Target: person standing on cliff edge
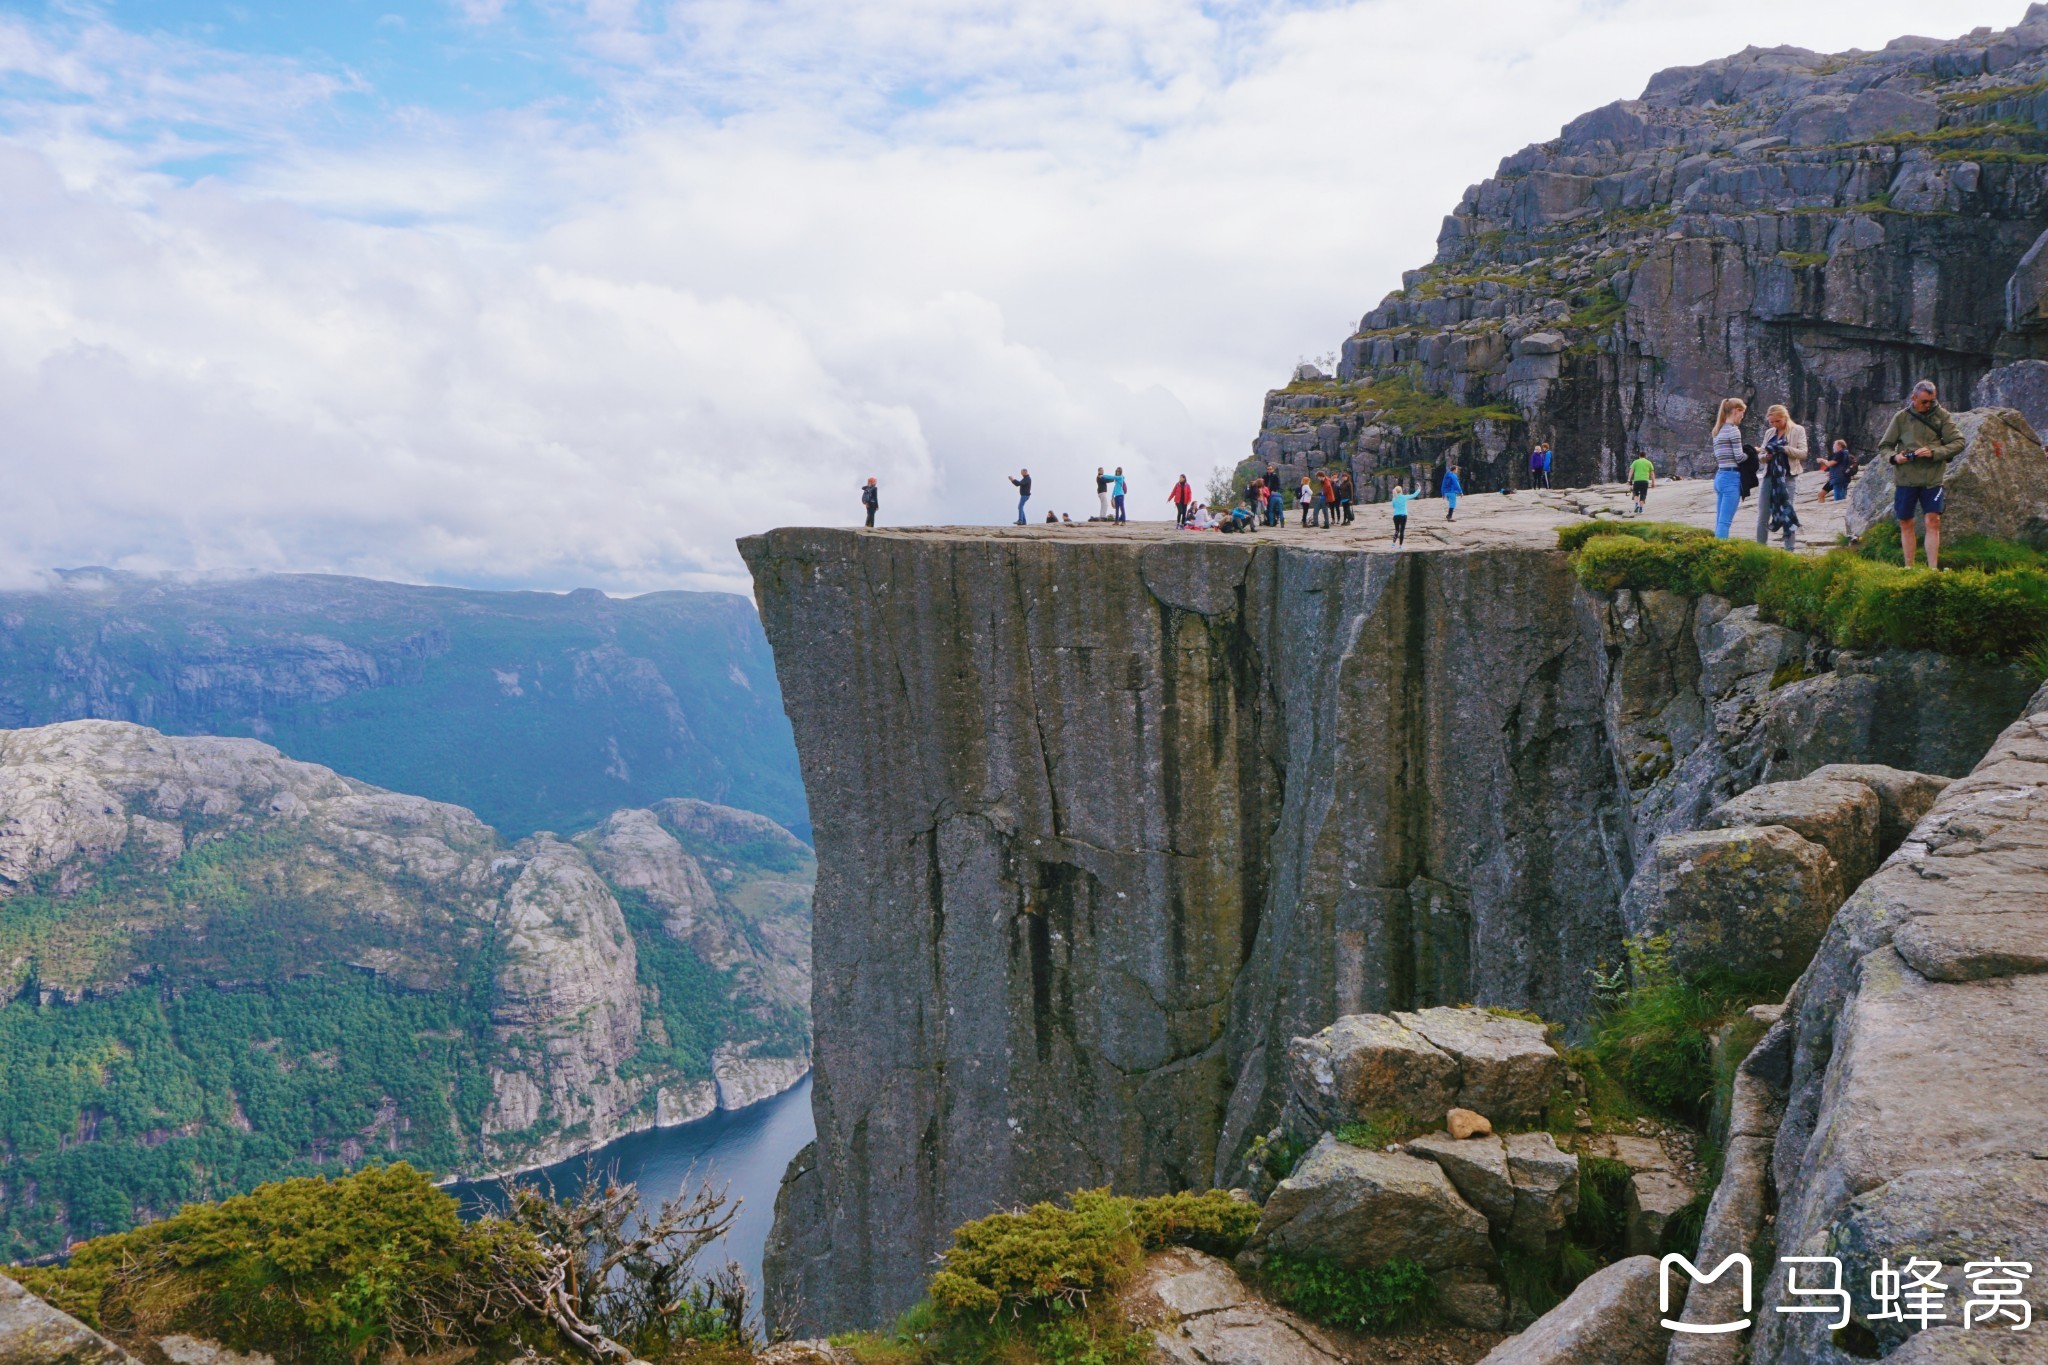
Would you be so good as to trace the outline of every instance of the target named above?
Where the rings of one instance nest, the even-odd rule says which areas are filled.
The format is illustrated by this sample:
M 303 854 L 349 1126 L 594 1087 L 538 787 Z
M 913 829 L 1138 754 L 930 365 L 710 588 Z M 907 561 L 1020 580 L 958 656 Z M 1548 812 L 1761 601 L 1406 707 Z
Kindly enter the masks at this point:
M 1028 468 L 1019 470 L 1021 475 L 1008 479 L 1018 491 L 1019 499 L 1016 525 L 1022 526 L 1027 525 L 1026 508 L 1032 489 L 1032 480 Z
M 1916 554 L 1915 512 L 1924 519 L 1928 569 L 1938 570 L 1941 519 L 1944 505 L 1943 481 L 1948 462 L 1963 451 L 1965 442 L 1951 415 L 1938 404 L 1936 384 L 1924 378 L 1913 387 L 1908 407 L 1895 414 L 1877 448 L 1895 467 L 1894 513 L 1900 528 L 1905 567 L 1913 567 Z
M 1120 465 L 1111 478 L 1111 499 L 1113 506 L 1114 523 L 1122 524 L 1127 521 L 1126 511 L 1127 481 Z
M 866 513 L 866 528 L 873 528 L 879 504 L 877 479 L 871 476 L 861 490 L 861 501 Z
M 1458 501 L 1463 491 L 1462 484 L 1455 466 L 1447 463 L 1440 482 L 1440 491 L 1447 503 L 1448 508 L 1446 521 L 1454 520 Z
M 1740 425 L 1748 407 L 1744 399 L 1729 397 L 1720 402 L 1711 438 L 1716 467 L 1713 485 L 1716 497 L 1715 536 L 1727 540 L 1742 495 L 1742 479 L 1741 466 L 1745 458 Z
M 1109 497 L 1110 480 L 1104 471 L 1104 467 L 1098 466 L 1095 478 L 1099 504 L 1099 512 L 1098 521 L 1109 521 L 1111 516 Z
M 1178 478 L 1169 495 L 1169 499 L 1176 509 L 1176 528 L 1180 529 L 1185 527 L 1189 520 L 1192 507 L 1195 501 L 1191 486 L 1183 473 Z

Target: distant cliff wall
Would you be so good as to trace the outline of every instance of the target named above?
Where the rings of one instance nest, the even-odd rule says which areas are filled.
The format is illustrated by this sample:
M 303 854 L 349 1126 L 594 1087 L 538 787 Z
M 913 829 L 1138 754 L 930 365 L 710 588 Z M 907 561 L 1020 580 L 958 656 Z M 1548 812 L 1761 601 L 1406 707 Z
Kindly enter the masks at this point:
M 1349 1012 L 1473 1000 L 1580 1017 L 1589 966 L 1620 956 L 1619 899 L 1644 841 L 1754 782 L 1858 757 L 1876 733 L 1904 765 L 1967 768 L 2032 691 L 2022 672 L 1918 656 L 1855 660 L 1711 599 L 1586 595 L 1557 551 L 1509 546 L 1399 555 L 1226 539 L 784 530 L 743 541 L 797 737 L 820 857 L 814 928 L 817 1146 L 791 1166 L 767 1263 L 771 1302 L 814 1328 L 878 1323 L 915 1300 L 953 1226 L 999 1207 L 1103 1183 L 1136 1193 L 1228 1181 L 1246 1142 L 1274 1119 L 1283 1046 Z M 1911 723 L 1935 692 L 1957 699 L 1939 736 Z

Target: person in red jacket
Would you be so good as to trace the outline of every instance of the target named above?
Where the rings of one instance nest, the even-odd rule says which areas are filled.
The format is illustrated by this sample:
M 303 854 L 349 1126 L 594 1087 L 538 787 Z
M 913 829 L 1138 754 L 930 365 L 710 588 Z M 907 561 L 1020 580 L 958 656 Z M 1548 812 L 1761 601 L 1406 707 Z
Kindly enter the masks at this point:
M 1169 496 L 1176 509 L 1176 521 L 1177 529 L 1186 526 L 1189 514 L 1189 510 L 1194 500 L 1194 494 L 1184 473 L 1178 479 Z

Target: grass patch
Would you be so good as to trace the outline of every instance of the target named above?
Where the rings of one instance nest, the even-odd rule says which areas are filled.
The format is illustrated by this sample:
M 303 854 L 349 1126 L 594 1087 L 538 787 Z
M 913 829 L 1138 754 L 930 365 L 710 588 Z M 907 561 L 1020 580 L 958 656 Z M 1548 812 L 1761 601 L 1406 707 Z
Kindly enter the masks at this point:
M 1881 562 L 1866 553 L 1840 549 L 1821 556 L 1803 556 L 1748 541 L 1716 539 L 1699 529 L 1647 523 L 1586 522 L 1559 531 L 1581 583 L 1597 591 L 1663 589 L 1691 596 L 1713 593 L 1740 605 L 1758 605 L 1765 620 L 1821 636 L 1840 649 L 1922 649 L 1964 657 L 2016 659 L 2029 656 L 2048 635 L 2048 565 L 2025 547 L 1970 546 L 1940 574 Z
M 1965 108 L 1986 106 L 2008 100 L 2030 98 L 2048 91 L 2048 79 L 2025 84 L 1997 86 L 1939 96 L 1940 103 Z
M 1333 1133 L 1339 1142 L 1370 1150 L 1381 1150 L 1390 1144 L 1431 1130 L 1437 1125 L 1418 1122 L 1404 1112 L 1390 1112 L 1370 1116 L 1365 1120 L 1342 1125 Z
M 1682 977 L 1670 963 L 1668 938 L 1658 936 L 1629 945 L 1629 985 L 1618 1001 L 1603 1013 L 1595 1026 L 1590 1053 L 1602 1070 L 1625 1087 L 1630 1096 L 1654 1110 L 1702 1129 L 1707 1125 L 1715 1095 L 1714 1034 L 1750 1005 L 1783 994 L 1778 983 L 1719 973 Z
M 1794 269 L 1818 268 L 1825 265 L 1829 258 L 1826 252 L 1809 252 L 1781 251 L 1776 254 L 1778 260 Z
M 1261 1287 L 1285 1307 L 1323 1324 L 1360 1332 L 1381 1332 L 1412 1325 L 1428 1317 L 1435 1303 L 1435 1287 L 1428 1272 L 1418 1263 L 1399 1257 L 1373 1267 L 1345 1268 L 1331 1262 L 1276 1255 L 1269 1258 L 1258 1274 Z

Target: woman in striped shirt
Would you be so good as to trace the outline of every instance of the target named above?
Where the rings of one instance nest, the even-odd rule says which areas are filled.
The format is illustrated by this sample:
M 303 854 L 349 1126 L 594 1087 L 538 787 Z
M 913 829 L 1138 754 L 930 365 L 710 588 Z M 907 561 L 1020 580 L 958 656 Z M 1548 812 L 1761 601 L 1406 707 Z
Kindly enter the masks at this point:
M 1714 486 L 1716 497 L 1716 537 L 1727 539 L 1742 495 L 1740 467 L 1745 455 L 1740 426 L 1747 409 L 1747 403 L 1739 398 L 1725 398 L 1720 404 L 1712 436 L 1716 467 Z

